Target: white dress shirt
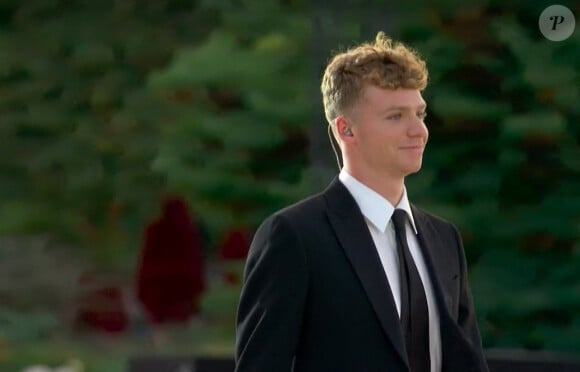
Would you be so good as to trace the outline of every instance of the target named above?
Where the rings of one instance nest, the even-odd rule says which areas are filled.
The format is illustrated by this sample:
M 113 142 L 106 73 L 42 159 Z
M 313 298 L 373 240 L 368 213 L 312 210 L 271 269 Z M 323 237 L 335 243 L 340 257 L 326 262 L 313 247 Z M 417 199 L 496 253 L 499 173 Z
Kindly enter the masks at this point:
M 406 223 L 406 232 L 409 249 L 419 273 L 425 291 L 428 308 L 429 324 L 429 341 L 431 372 L 441 372 L 441 340 L 439 322 L 439 316 L 436 304 L 432 285 L 416 235 L 417 231 L 405 188 L 397 207 L 392 206 L 389 201 L 353 177 L 343 168 L 339 175 L 339 179 L 352 195 L 359 207 L 365 219 L 387 277 L 398 312 L 400 317 L 401 306 L 398 257 L 394 227 L 391 221 L 391 217 L 395 209 L 402 209 L 407 212 L 410 223 Z

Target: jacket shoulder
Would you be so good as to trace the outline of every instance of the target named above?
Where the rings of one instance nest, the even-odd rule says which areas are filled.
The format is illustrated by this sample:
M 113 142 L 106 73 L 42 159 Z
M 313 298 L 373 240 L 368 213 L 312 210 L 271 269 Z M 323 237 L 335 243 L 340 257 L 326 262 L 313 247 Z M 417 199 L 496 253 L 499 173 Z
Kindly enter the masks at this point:
M 437 230 L 446 229 L 457 230 L 455 224 L 442 217 L 432 213 L 420 208 L 413 204 L 412 208 L 415 220 L 416 218 L 431 225 Z
M 273 213 L 270 217 L 283 217 L 292 221 L 299 221 L 306 217 L 310 218 L 315 214 L 322 212 L 325 208 L 325 204 L 322 192 L 312 195 L 285 207 Z

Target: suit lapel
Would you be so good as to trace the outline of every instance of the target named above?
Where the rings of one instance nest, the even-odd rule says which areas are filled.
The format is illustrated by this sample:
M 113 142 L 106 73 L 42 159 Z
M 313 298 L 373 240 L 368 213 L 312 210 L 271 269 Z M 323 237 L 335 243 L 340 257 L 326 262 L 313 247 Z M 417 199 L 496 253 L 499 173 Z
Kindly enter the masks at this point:
M 454 260 L 452 254 L 449 249 L 445 249 L 445 242 L 442 241 L 439 233 L 437 233 L 425 214 L 412 205 L 411 207 L 418 233 L 417 237 L 435 293 L 435 297 L 439 308 L 439 312 L 445 312 L 448 316 L 455 307 L 454 303 L 457 299 L 452 296 L 453 291 L 453 287 L 458 279 L 458 270 L 455 263 L 458 261 Z
M 443 369 L 451 371 L 460 371 L 475 370 L 475 365 L 481 365 L 480 361 L 476 360 L 477 354 L 473 344 L 466 338 L 465 334 L 457 324 L 457 314 L 454 309 L 457 309 L 459 299 L 454 288 L 458 286 L 457 280 L 459 272 L 458 259 L 454 255 L 453 249 L 447 246 L 455 247 L 456 242 L 452 241 L 448 242 L 444 241 L 431 222 L 430 217 L 412 206 L 418 233 L 418 239 L 432 282 L 439 311 L 442 349 Z M 484 369 L 480 367 L 477 370 Z
M 391 342 L 405 364 L 408 364 L 404 346 L 404 342 L 399 321 L 399 317 L 389 284 L 373 241 L 360 209 L 351 195 L 336 177 L 324 194 L 328 205 L 327 211 L 330 222 L 340 243 L 352 265 L 376 313 L 380 323 L 387 337 Z

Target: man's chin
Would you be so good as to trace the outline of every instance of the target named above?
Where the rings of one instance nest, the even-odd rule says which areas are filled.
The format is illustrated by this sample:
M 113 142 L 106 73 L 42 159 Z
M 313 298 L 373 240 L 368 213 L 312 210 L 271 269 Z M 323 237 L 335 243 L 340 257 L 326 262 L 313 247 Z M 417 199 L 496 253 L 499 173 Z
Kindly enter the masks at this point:
M 411 167 L 409 167 L 405 172 L 405 176 L 411 175 L 419 172 L 421 168 L 421 164 Z

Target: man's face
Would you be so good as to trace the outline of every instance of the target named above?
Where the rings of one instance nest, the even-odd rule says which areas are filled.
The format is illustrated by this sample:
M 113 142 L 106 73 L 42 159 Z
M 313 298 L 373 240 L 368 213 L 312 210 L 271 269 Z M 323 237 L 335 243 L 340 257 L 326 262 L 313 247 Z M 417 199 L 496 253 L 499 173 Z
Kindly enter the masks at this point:
M 423 151 L 428 139 L 428 131 L 424 122 L 426 105 L 418 89 L 384 89 L 369 85 L 364 88 L 362 97 L 353 109 L 350 117 L 353 121 L 352 130 L 354 135 L 350 144 L 354 155 L 353 160 L 360 164 L 352 164 L 376 177 L 387 177 L 391 179 L 399 179 L 416 172 L 421 168 Z

